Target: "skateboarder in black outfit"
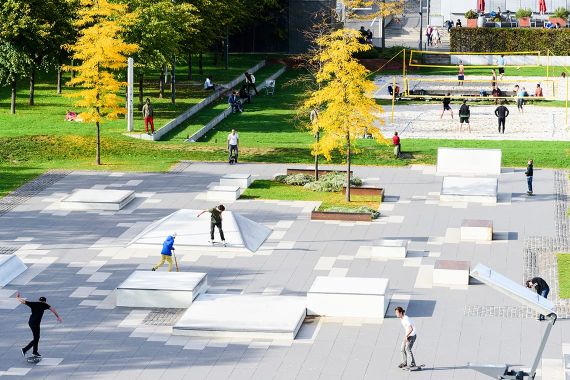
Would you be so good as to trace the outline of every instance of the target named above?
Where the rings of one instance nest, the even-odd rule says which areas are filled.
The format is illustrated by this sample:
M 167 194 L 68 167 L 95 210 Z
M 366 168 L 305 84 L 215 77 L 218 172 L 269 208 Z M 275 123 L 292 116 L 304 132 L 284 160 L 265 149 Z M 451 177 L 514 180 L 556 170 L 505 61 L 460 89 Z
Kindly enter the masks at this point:
M 226 208 L 222 205 L 217 206 L 217 207 L 207 210 L 202 211 L 198 216 L 199 218 L 203 214 L 207 212 L 211 213 L 210 233 L 211 239 L 209 242 L 214 246 L 214 230 L 216 226 L 219 231 L 220 237 L 223 245 L 226 246 L 224 234 L 222 228 L 222 213 Z
M 41 358 L 41 356 L 38 351 L 38 347 L 40 336 L 40 325 L 45 310 L 50 310 L 61 324 L 62 320 L 55 309 L 48 304 L 45 297 L 40 297 L 38 302 L 31 302 L 21 297 L 19 292 L 17 292 L 16 297 L 19 302 L 26 305 L 31 308 L 31 313 L 28 324 L 33 333 L 33 340 L 25 347 L 21 349 L 21 354 L 25 357 L 27 351 L 31 348 L 33 348 L 32 353 L 34 357 Z
M 535 277 L 533 278 L 528 280 L 526 284 L 527 287 L 531 289 L 535 289 L 537 293 L 538 294 L 546 299 L 549 293 L 550 289 L 548 285 L 545 280 L 540 277 Z M 540 314 L 537 319 L 541 321 L 545 319 L 544 315 Z

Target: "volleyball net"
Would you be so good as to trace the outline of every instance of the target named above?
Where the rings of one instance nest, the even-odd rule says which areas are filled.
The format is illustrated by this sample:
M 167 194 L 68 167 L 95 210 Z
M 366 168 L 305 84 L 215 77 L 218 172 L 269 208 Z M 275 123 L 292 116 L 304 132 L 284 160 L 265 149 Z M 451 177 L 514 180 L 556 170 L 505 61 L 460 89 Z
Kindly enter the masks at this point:
M 453 68 L 458 66 L 462 62 L 466 69 L 475 68 L 498 68 L 501 57 L 504 61 L 504 68 L 536 67 L 545 66 L 548 62 L 540 51 L 499 52 L 454 52 L 410 50 L 407 65 L 411 67 Z

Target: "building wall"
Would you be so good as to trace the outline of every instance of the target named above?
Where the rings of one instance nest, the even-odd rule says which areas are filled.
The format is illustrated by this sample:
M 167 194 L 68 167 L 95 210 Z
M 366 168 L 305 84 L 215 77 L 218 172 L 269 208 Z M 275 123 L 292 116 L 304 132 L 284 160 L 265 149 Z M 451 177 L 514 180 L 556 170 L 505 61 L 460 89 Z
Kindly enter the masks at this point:
M 309 29 L 315 22 L 315 15 L 324 10 L 336 9 L 336 0 L 289 0 L 289 53 L 297 53 L 306 51 L 309 46 L 309 43 L 303 34 L 303 31 Z

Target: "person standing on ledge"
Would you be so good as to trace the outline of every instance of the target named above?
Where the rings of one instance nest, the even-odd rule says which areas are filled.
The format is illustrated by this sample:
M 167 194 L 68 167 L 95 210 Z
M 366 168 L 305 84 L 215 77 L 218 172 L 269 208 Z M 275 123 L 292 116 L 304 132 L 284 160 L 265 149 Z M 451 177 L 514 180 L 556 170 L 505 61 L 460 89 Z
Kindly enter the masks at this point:
M 40 337 L 40 327 L 42 318 L 45 310 L 49 310 L 56 316 L 58 323 L 63 321 L 55 309 L 48 304 L 46 298 L 42 296 L 39 298 L 39 302 L 31 302 L 21 297 L 19 292 L 17 292 L 16 297 L 19 302 L 28 306 L 31 310 L 31 314 L 28 323 L 33 335 L 33 338 L 27 346 L 21 349 L 21 353 L 25 358 L 27 353 L 31 348 L 33 357 L 41 358 L 41 354 L 38 352 L 38 348 Z
M 211 213 L 210 234 L 211 239 L 208 241 L 214 246 L 214 230 L 216 226 L 219 232 L 222 243 L 225 248 L 226 243 L 222 227 L 222 213 L 226 208 L 222 205 L 217 206 L 217 207 L 207 210 L 202 211 L 202 212 L 196 216 L 199 217 L 203 214 L 207 212 Z
M 172 260 L 172 256 L 174 249 L 175 251 L 174 244 L 174 240 L 176 236 L 176 233 L 172 233 L 174 234 L 168 236 L 163 243 L 163 246 L 161 252 L 161 259 L 159 263 L 152 268 L 152 271 L 156 271 L 158 269 L 166 262 L 168 263 L 168 272 L 171 272 L 173 264 Z
M 536 292 L 542 297 L 546 299 L 548 295 L 550 290 L 548 285 L 545 280 L 539 277 L 535 277 L 527 281 L 527 287 L 531 289 L 535 289 Z M 544 315 L 540 314 L 538 318 L 536 319 L 541 321 L 545 319 Z
M 392 139 L 394 147 L 394 153 L 396 158 L 400 158 L 401 154 L 401 147 L 400 138 L 397 131 L 395 131 Z
M 397 306 L 395 310 L 396 317 L 400 319 L 405 331 L 405 333 L 401 349 L 402 358 L 402 362 L 397 366 L 400 368 L 411 368 L 416 367 L 416 364 L 412 349 L 417 337 L 416 334 L 416 329 L 414 324 L 410 318 L 405 314 L 405 310 L 401 307 Z M 409 367 L 407 361 L 409 355 L 410 361 Z
M 532 181 L 533 183 L 533 160 L 529 160 L 527 164 L 527 168 L 526 169 L 525 174 L 527 178 L 527 187 L 528 185 L 527 195 L 532 196 L 533 194 Z

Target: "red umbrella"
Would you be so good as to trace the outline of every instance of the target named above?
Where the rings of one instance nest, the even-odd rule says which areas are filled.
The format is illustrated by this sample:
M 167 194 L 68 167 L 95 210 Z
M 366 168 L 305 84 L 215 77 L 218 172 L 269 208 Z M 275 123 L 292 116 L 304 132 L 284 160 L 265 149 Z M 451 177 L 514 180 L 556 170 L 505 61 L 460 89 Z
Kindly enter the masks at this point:
M 546 12 L 546 4 L 545 0 L 539 0 L 539 13 L 541 14 L 545 14 Z
M 477 11 L 481 13 L 484 13 L 485 7 L 485 0 L 478 0 L 477 3 Z

